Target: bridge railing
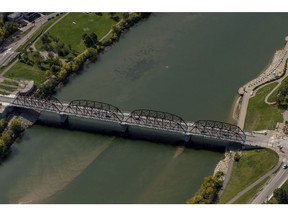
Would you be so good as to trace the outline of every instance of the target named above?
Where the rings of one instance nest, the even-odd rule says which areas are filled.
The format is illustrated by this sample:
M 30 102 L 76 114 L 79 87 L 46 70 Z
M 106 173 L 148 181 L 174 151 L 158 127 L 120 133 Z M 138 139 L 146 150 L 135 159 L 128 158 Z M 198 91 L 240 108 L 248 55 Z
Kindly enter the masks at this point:
M 19 95 L 13 100 L 11 104 L 12 104 L 15 106 L 31 109 L 31 108 L 36 110 L 43 111 L 41 110 L 56 112 L 61 112 L 63 108 L 63 104 L 56 98 L 52 97 L 48 99 L 44 99 L 32 97 L 23 96 Z
M 123 124 L 127 124 L 169 131 L 173 131 L 206 137 L 226 140 L 243 143 L 246 141 L 246 135 L 238 126 L 223 122 L 207 120 L 201 120 L 188 124 L 179 116 L 169 113 L 160 111 L 145 109 L 138 109 L 124 115 L 118 107 L 106 103 L 88 100 L 74 100 L 64 106 L 57 98 L 52 97 L 48 99 L 44 99 L 19 95 L 12 101 L 11 105 L 19 107 L 41 111 L 55 112 L 59 114 L 70 115 L 87 118 L 117 122 Z

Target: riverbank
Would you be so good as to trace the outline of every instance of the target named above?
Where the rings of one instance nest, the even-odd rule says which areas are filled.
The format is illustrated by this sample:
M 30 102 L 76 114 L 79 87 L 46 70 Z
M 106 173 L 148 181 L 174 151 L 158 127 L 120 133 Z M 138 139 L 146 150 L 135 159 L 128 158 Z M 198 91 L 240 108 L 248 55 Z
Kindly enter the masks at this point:
M 151 13 L 132 13 L 124 20 L 119 22 L 113 26 L 112 31 L 112 35 L 109 40 L 105 40 L 105 42 L 98 42 L 98 45 L 95 47 L 90 47 L 86 49 L 81 53 L 74 58 L 74 60 L 67 63 L 63 63 L 63 65 L 60 71 L 49 79 L 45 81 L 42 85 L 40 85 L 36 92 L 36 96 L 48 97 L 56 93 L 56 89 L 63 86 L 68 82 L 71 75 L 79 73 L 83 68 L 85 64 L 96 63 L 98 55 L 102 53 L 114 44 L 114 43 L 119 41 L 121 35 L 129 30 L 133 26 L 137 23 L 149 17 Z M 108 36 L 106 34 L 100 41 Z
M 31 92 L 34 96 L 49 97 L 55 93 L 56 88 L 59 88 L 59 86 L 62 86 L 68 82 L 68 80 L 72 74 L 75 74 L 82 69 L 84 64 L 87 64 L 96 61 L 99 54 L 104 52 L 107 48 L 112 46 L 116 42 L 117 42 L 122 34 L 127 31 L 134 25 L 140 21 L 149 17 L 150 13 L 132 13 L 127 15 L 125 19 L 120 21 L 106 34 L 99 40 L 101 41 L 105 40 L 105 42 L 99 42 L 98 46 L 94 48 L 90 48 L 86 49 L 81 53 L 68 63 L 63 63 L 62 68 L 57 75 L 47 80 L 35 89 L 33 89 L 33 93 Z M 23 131 L 27 128 L 33 125 L 37 120 L 39 113 L 32 111 L 24 111 L 18 118 L 23 126 Z M 9 150 L 11 146 L 16 139 L 13 134 L 10 134 L 11 138 L 5 145 L 0 145 L 2 146 L 0 150 L 1 151 L 6 154 Z M 41 31 L 41 36 L 38 32 L 33 44 L 31 46 L 34 51 L 35 49 L 35 42 L 42 36 L 43 30 Z M 106 40 L 107 34 L 111 34 L 112 32 L 112 37 L 108 40 Z M 66 14 L 59 19 L 60 20 L 65 17 L 68 14 Z M 4 160 L 4 155 L 0 157 Z M 54 25 L 49 26 L 52 28 Z M 57 25 L 57 22 L 53 23 Z M 48 27 L 47 31 L 50 29 Z
M 238 92 L 240 97 L 232 106 L 233 111 L 232 116 L 236 121 L 237 119 L 237 124 L 240 128 L 245 129 L 245 123 L 246 115 L 250 98 L 254 96 L 256 91 L 262 86 L 266 84 L 277 80 L 281 78 L 282 79 L 286 77 L 287 75 L 285 68 L 286 63 L 288 56 L 288 42 L 286 39 L 286 44 L 281 50 L 277 50 L 273 56 L 272 60 L 264 70 L 259 76 L 246 84 L 244 86 L 240 87 Z
M 5 124 L 6 125 L 1 133 L 0 138 L 0 164 L 7 158 L 10 152 L 10 149 L 12 145 L 21 135 L 24 130 L 24 126 L 23 128 L 21 121 L 18 118 L 14 116 L 12 119 Z
M 288 41 L 286 37 L 286 45 L 280 50 L 276 51 L 271 61 L 262 73 L 255 79 L 254 79 L 239 89 L 239 95 L 232 105 L 233 112 L 232 113 L 232 118 L 238 121 L 238 126 L 246 130 L 275 130 L 276 124 L 278 122 L 282 124 L 283 120 L 279 116 L 285 115 L 282 110 L 266 100 L 287 76 L 287 61 Z M 231 189 L 224 191 L 224 195 L 220 199 L 220 203 L 224 203 L 228 200 L 227 195 L 231 199 L 229 203 L 233 202 L 237 199 L 241 200 L 241 197 L 236 196 L 232 199 L 233 195 L 228 195 L 235 189 Z M 256 194 L 258 185 L 257 185 L 251 190 L 251 187 L 245 188 L 245 191 L 250 188 L 251 192 L 244 198 L 244 193 L 243 196 L 243 200 L 247 200 Z M 235 178 L 235 168 L 233 165 L 232 178 L 229 182 L 230 186 L 234 181 L 240 177 Z M 278 155 L 279 158 L 282 155 Z

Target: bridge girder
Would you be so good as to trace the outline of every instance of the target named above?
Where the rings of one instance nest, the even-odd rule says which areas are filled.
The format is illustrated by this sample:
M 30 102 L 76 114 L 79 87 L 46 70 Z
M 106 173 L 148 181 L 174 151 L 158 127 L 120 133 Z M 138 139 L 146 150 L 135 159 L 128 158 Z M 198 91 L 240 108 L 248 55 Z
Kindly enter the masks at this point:
M 42 110 L 56 112 L 61 112 L 63 108 L 63 104 L 56 98 L 55 97 L 45 98 L 47 99 L 41 98 L 31 97 L 19 95 L 12 101 L 12 104 L 16 106 L 25 108 L 30 109 L 34 109 L 40 111 L 44 111 Z
M 124 119 L 124 114 L 116 107 L 110 104 L 95 101 L 85 100 L 72 100 L 66 108 L 56 97 L 45 98 L 47 99 L 19 95 L 13 100 L 11 104 L 17 107 L 20 107 L 28 109 L 34 109 L 38 111 L 47 111 L 76 116 L 117 122 L 122 123 L 126 122 L 132 124 L 152 128 L 156 128 L 169 131 L 183 132 L 206 137 L 219 139 L 242 143 L 245 143 L 246 139 L 246 135 L 238 126 L 223 122 L 208 120 L 201 120 L 197 121 L 188 127 L 187 123 L 180 117 L 170 113 L 147 109 L 139 109 L 132 111 L 126 119 Z
M 78 116 L 87 117 L 112 121 L 122 122 L 124 117 L 123 113 L 116 107 L 110 104 L 105 103 L 101 102 L 86 100 L 72 100 L 64 111 L 64 113 L 72 114 Z
M 236 142 L 245 143 L 246 139 L 246 135 L 242 129 L 235 125 L 223 122 L 208 120 L 197 120 L 193 125 L 190 131 L 191 133 L 200 135 L 208 137 L 215 138 L 232 141 Z
M 180 117 L 176 115 L 169 113 L 160 111 L 145 109 L 139 109 L 132 111 L 126 121 L 134 124 L 143 125 L 149 127 L 153 127 L 160 128 L 166 130 L 178 131 L 182 132 L 186 132 L 188 128 L 188 126 L 184 120 Z

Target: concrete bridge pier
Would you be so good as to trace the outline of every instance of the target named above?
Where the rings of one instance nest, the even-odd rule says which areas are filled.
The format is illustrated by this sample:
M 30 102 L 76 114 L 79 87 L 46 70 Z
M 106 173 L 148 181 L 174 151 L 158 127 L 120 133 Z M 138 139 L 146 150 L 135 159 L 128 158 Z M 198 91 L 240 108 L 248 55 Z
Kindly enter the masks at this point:
M 124 123 L 119 124 L 121 125 L 121 132 L 124 133 L 128 133 L 128 128 L 129 128 L 128 124 Z
M 63 114 L 65 115 L 61 114 L 60 117 L 60 121 L 61 125 L 67 125 L 70 123 L 68 122 L 69 118 L 68 115 Z
M 189 134 L 185 134 L 184 137 L 185 142 L 187 142 L 187 143 L 191 141 L 191 135 Z

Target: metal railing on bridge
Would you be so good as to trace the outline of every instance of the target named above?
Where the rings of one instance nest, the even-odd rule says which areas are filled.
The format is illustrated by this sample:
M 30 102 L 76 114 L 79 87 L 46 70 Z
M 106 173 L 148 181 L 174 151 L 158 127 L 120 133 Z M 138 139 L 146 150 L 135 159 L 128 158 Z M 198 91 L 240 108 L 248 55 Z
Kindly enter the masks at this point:
M 74 100 L 67 104 L 63 104 L 56 98 L 52 97 L 47 99 L 24 96 L 19 95 L 12 101 L 11 105 L 14 106 L 29 109 L 33 109 L 41 112 L 43 111 L 57 113 L 61 115 L 68 115 L 86 118 L 95 119 L 131 125 L 174 132 L 178 132 L 182 133 L 211 138 L 230 141 L 234 142 L 245 143 L 246 139 L 246 135 L 238 126 L 223 122 L 207 120 L 200 120 L 188 125 L 181 117 L 170 113 L 146 109 L 138 109 L 124 115 L 124 113 L 118 108 L 110 104 L 88 100 Z

